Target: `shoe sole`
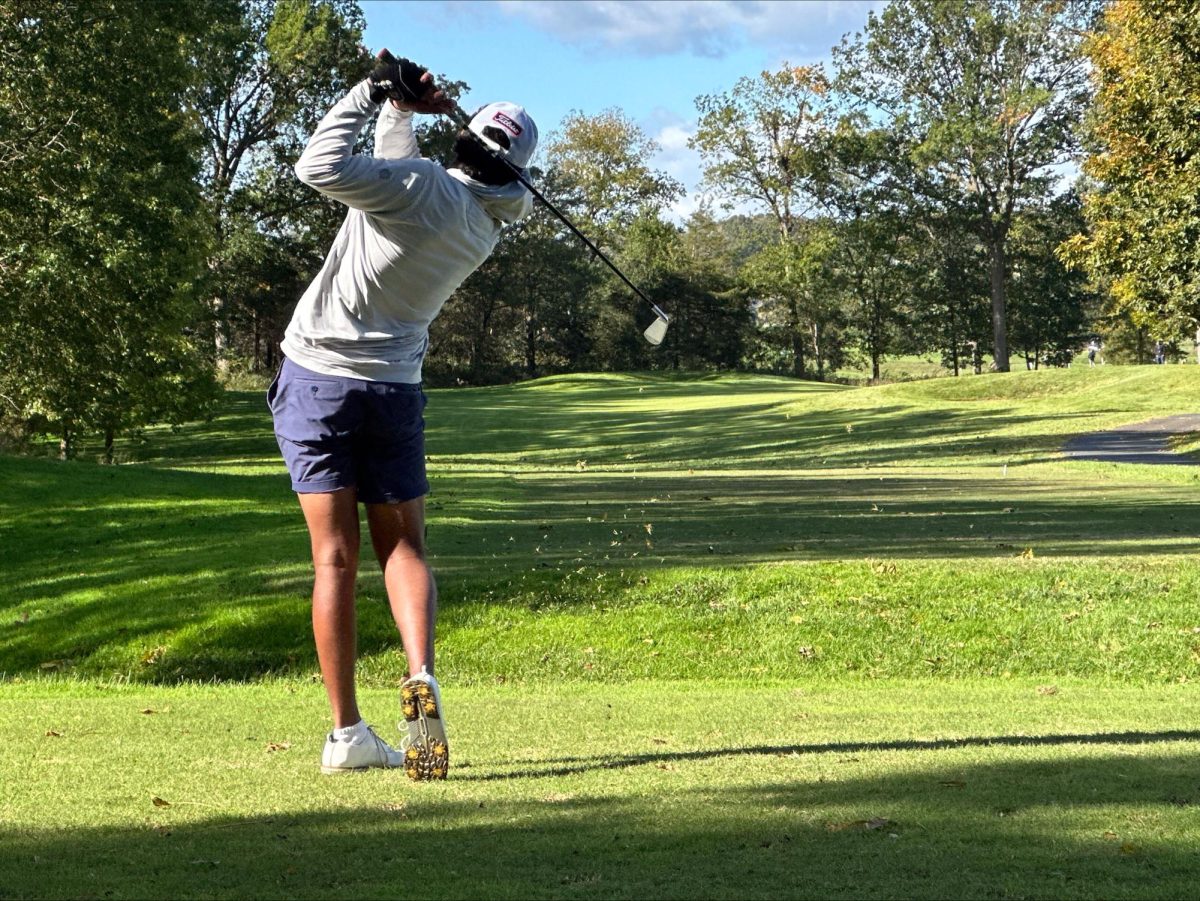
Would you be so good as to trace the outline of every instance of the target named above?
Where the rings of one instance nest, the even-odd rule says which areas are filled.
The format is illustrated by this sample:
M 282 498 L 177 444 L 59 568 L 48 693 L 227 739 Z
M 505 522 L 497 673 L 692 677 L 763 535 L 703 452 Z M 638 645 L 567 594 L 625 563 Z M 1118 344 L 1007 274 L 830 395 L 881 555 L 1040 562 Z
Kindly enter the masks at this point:
M 321 765 L 320 772 L 325 775 L 336 775 L 350 773 L 358 773 L 368 771 L 372 767 L 336 767 Z
M 414 781 L 445 779 L 448 773 L 449 759 L 448 745 L 437 702 L 430 686 L 425 681 L 402 685 L 401 691 L 402 711 L 408 728 L 409 746 L 405 752 L 404 767 L 407 776 Z

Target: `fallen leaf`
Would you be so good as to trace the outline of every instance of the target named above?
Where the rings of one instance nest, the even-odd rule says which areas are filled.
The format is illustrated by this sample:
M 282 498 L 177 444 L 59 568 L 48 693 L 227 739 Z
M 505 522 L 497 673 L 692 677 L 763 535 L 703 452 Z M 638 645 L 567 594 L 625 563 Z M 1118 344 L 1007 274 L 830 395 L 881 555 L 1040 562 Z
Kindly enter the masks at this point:
M 1105 841 L 1114 841 L 1118 839 L 1118 834 L 1111 831 L 1107 831 L 1102 834 Z
M 142 710 L 141 709 L 141 713 L 145 715 L 151 715 L 158 712 L 151 708 L 146 708 Z
M 656 744 L 663 745 L 668 744 L 668 740 L 662 738 L 654 737 L 651 741 Z
M 152 801 L 153 805 L 160 808 L 166 808 L 172 806 L 169 802 L 157 796 L 153 796 Z
M 153 665 L 159 662 L 167 650 L 165 646 L 157 646 L 144 654 L 141 659 L 142 665 Z
M 1059 690 L 1057 686 L 1053 685 L 1044 685 L 1037 687 L 1036 691 L 1038 695 L 1047 696 L 1052 696 L 1057 694 Z
M 269 742 L 266 747 L 268 753 L 287 750 L 292 746 L 287 742 Z
M 48 730 L 45 734 L 46 737 L 62 737 L 63 733 L 55 730 Z

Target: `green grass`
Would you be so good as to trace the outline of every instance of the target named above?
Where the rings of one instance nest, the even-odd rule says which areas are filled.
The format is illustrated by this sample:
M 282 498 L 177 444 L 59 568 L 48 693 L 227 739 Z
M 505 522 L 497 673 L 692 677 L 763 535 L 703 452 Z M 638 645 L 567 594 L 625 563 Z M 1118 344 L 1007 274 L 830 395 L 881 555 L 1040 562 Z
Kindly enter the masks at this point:
M 0 897 L 91 897 L 772 898 L 954 897 L 1179 898 L 1194 893 L 1200 788 L 1196 777 L 1197 697 L 1184 687 L 1110 688 L 1087 682 L 964 681 L 913 684 L 643 683 L 446 689 L 457 721 L 454 779 L 414 786 L 397 771 L 329 778 L 317 775 L 312 741 L 325 722 L 319 686 L 88 687 L 54 683 L 0 691 L 0 770 L 23 774 L 0 788 Z M 367 709 L 391 711 L 394 694 L 375 691 L 365 697 Z
M 851 389 L 768 378 L 563 377 L 503 388 L 434 392 L 430 407 L 430 546 L 440 581 L 445 674 L 460 682 L 485 683 L 497 677 L 535 679 L 694 678 L 715 660 L 734 659 L 774 678 L 1066 673 L 1132 680 L 1197 676 L 1197 520 L 1197 468 L 1063 462 L 1056 448 L 1077 432 L 1190 408 L 1200 371 L 1182 367 L 1105 367 Z M 51 672 L 158 682 L 314 671 L 307 623 L 308 563 L 305 531 L 280 463 L 260 395 L 235 393 L 213 422 L 152 434 L 126 465 L 110 467 L 1 457 L 0 539 L 6 550 L 6 590 L 0 598 L 0 673 Z M 390 685 L 402 674 L 377 572 L 363 566 L 363 678 Z
M 319 779 L 315 764 L 326 715 L 309 632 L 307 539 L 258 392 L 229 392 L 218 417 L 119 448 L 121 466 L 0 456 L 0 529 L 5 575 L 0 612 L 0 897 L 388 897 L 1180 897 L 1196 884 L 1197 698 L 1200 662 L 1197 467 L 1115 465 L 1064 460 L 1058 450 L 1073 434 L 1195 409 L 1200 368 L 1104 366 L 852 388 L 749 376 L 572 375 L 506 387 L 431 392 L 429 540 L 440 589 L 439 674 L 447 688 L 456 766 L 448 784 L 416 787 L 394 772 L 340 780 Z M 378 574 L 365 563 L 360 580 L 360 670 L 368 714 L 387 724 L 403 668 Z M 413 870 L 433 859 L 427 882 L 414 889 Z

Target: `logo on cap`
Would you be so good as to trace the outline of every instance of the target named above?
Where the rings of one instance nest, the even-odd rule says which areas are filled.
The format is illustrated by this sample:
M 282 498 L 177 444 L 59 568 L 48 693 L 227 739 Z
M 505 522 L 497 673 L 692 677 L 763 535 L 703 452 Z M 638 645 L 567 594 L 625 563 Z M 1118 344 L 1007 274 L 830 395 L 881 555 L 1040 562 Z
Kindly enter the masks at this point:
M 522 132 L 521 127 L 511 118 L 502 111 L 496 111 L 493 117 L 493 121 L 497 122 L 509 131 L 515 136 L 519 136 Z

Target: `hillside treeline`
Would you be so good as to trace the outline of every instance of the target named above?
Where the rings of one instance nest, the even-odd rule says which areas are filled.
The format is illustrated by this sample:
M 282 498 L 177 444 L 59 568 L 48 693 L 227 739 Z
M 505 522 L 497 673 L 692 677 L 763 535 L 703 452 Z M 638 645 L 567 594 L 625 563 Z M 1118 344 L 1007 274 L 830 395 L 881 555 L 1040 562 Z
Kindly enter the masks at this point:
M 534 174 L 544 191 L 673 318 L 667 341 L 655 350 L 640 339 L 650 312 L 543 209 L 507 232 L 493 257 L 458 291 L 434 326 L 426 376 L 433 384 L 483 384 L 574 370 L 634 369 L 757 370 L 821 379 L 853 367 L 879 379 L 882 361 L 900 354 L 936 355 L 953 374 L 1066 364 L 1091 338 L 1103 339 L 1109 360 L 1147 361 L 1160 340 L 1170 353 L 1197 325 L 1197 109 L 1200 23 L 1188 4 L 1067 4 L 1014 0 L 895 0 L 835 48 L 832 67 L 782 65 L 698 98 L 692 146 L 702 162 L 705 203 L 679 222 L 683 186 L 654 166 L 656 144 L 621 108 L 572 113 L 543 139 Z M 371 68 L 361 8 L 348 0 L 194 0 L 154 3 L 0 0 L 0 418 L 10 441 L 50 432 L 68 457 L 82 433 L 114 438 L 153 422 L 178 422 L 204 414 L 224 374 L 273 371 L 293 304 L 322 261 L 343 212 L 297 182 L 290 169 L 320 115 Z M 453 135 L 448 123 L 427 120 L 420 135 L 425 155 L 444 160 Z

